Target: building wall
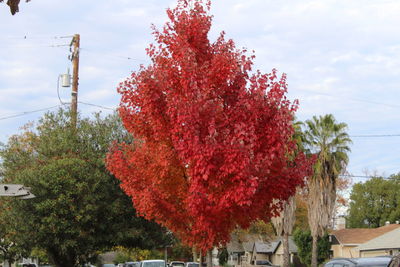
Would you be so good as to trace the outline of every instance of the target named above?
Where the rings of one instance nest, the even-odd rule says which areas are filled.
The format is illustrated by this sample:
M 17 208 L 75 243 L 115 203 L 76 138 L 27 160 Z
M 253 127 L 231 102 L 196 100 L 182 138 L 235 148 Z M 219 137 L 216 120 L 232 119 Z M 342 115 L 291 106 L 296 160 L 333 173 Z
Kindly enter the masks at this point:
M 380 249 L 382 250 L 364 251 L 360 251 L 360 257 L 374 257 L 379 256 L 394 255 L 398 253 L 399 251 L 399 249 Z
M 251 262 L 252 256 L 252 252 L 247 252 L 246 250 L 245 254 L 246 258 L 246 263 L 250 264 Z
M 338 244 L 339 245 L 333 245 L 332 244 L 331 249 L 333 252 L 333 257 L 336 258 L 340 257 L 353 258 L 359 257 L 359 253 L 356 246 L 346 246 Z
M 273 254 L 271 258 L 271 263 L 274 265 L 282 266 L 283 262 L 283 255 L 281 254 Z
M 360 257 L 373 257 L 380 256 L 391 255 L 384 250 L 377 250 L 375 251 L 360 251 Z
M 262 254 L 258 253 L 258 255 L 257 253 L 253 259 L 254 260 L 270 260 L 270 258 L 268 254 L 264 254 L 264 253 Z
M 283 246 L 281 242 L 276 250 L 275 254 L 272 255 L 272 259 L 271 262 L 275 265 L 283 266 Z M 293 258 L 294 258 L 294 254 L 292 253 L 290 253 L 290 259 L 289 259 L 291 264 L 293 264 L 294 263 Z

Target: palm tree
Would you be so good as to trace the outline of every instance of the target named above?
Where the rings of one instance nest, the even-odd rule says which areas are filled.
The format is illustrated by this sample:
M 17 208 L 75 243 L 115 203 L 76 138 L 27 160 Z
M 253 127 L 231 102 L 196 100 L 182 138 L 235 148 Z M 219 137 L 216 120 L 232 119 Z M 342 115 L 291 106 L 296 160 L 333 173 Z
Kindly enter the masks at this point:
M 289 267 L 290 265 L 289 237 L 292 233 L 296 218 L 296 195 L 292 195 L 287 201 L 282 202 L 282 208 L 280 212 L 279 216 L 270 218 L 275 230 L 277 235 L 281 237 L 282 241 L 283 253 L 283 267 Z M 293 125 L 294 131 L 293 138 L 297 145 L 297 150 L 294 152 L 297 153 L 304 150 L 302 142 L 302 133 L 301 129 L 302 123 L 294 117 L 293 120 Z
M 312 259 L 311 266 L 317 267 L 317 241 L 325 232 L 331 221 L 333 213 L 336 197 L 336 183 L 339 176 L 344 172 L 348 162 L 348 153 L 350 150 L 349 145 L 351 140 L 346 132 L 347 124 L 343 123 L 337 123 L 333 115 L 329 114 L 324 116 L 313 116 L 312 120 L 307 120 L 304 125 L 303 136 L 303 144 L 307 153 L 315 155 L 316 159 L 313 176 L 308 179 L 307 185 L 308 219 L 313 240 L 312 247 Z
M 295 196 L 291 196 L 288 200 L 283 203 L 282 209 L 278 217 L 272 217 L 271 220 L 275 228 L 277 235 L 282 238 L 283 254 L 283 267 L 289 267 L 290 265 L 289 237 L 292 233 L 293 228 L 295 221 L 295 215 L 296 207 Z

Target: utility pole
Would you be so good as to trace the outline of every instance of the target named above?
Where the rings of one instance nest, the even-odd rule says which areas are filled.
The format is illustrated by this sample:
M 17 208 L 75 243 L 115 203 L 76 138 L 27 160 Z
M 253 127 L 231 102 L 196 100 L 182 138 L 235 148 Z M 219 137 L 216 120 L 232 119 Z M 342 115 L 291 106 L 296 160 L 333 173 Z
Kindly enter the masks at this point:
M 71 58 L 73 70 L 72 85 L 72 89 L 71 96 L 72 94 L 71 107 L 71 123 L 73 127 L 76 127 L 77 119 L 77 108 L 78 100 L 79 70 L 79 64 L 80 42 L 80 36 L 79 34 L 75 34 L 71 42 L 71 46 L 73 46 L 72 58 Z

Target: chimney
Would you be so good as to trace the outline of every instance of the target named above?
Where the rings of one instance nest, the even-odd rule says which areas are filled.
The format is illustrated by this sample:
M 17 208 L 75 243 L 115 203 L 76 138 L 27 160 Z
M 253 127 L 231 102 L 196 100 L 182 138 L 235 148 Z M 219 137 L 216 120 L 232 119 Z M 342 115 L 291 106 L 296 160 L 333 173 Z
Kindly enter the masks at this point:
M 344 216 L 342 215 L 340 216 L 338 216 L 336 223 L 336 227 L 334 227 L 338 230 L 341 230 L 346 228 L 346 220 Z

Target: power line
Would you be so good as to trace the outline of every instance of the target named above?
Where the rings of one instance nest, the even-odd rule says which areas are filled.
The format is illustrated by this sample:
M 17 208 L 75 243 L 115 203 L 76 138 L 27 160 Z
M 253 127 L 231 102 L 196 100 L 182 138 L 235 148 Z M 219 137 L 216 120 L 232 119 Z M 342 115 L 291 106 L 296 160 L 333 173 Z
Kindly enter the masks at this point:
M 147 62 L 146 60 L 134 58 L 129 56 L 115 55 L 106 54 L 102 54 L 102 56 L 110 57 L 113 58 L 117 58 L 123 60 L 127 60 L 143 62 Z M 89 49 L 89 50 L 86 48 L 81 48 L 81 51 L 86 52 L 88 52 L 94 54 L 99 54 L 99 53 Z
M 27 35 L 23 36 L 11 36 L 1 37 L 4 39 L 15 40 L 19 41 L 32 40 L 49 40 L 53 39 L 55 40 L 59 40 L 67 38 L 70 39 L 74 37 L 73 35 L 61 36 L 36 37 L 32 37 Z M 49 47 L 53 48 L 60 47 L 66 47 L 71 45 L 69 44 L 55 44 L 51 45 L 37 44 L 21 44 L 17 45 L 11 44 L 6 44 L 3 42 L 0 46 L 6 47 L 9 46 L 21 48 L 26 48 L 45 47 Z M 135 58 L 130 56 L 116 55 L 111 55 L 103 54 L 102 52 L 102 56 L 104 56 L 121 59 L 124 60 L 129 60 L 143 62 L 147 62 L 146 60 Z M 81 51 L 92 53 L 99 54 L 99 53 L 87 48 L 80 48 Z
M 45 108 L 31 111 L 27 111 L 8 116 L 0 117 L 0 120 L 3 120 L 11 118 L 18 117 L 26 115 L 37 112 L 48 110 L 54 108 L 63 106 L 71 103 L 65 102 L 60 102 L 62 103 L 58 105 Z M 374 138 L 395 137 L 400 137 L 400 134 L 375 134 L 371 135 L 351 135 L 348 137 L 355 138 Z M 78 101 L 78 103 L 90 106 L 96 107 L 107 110 L 111 110 L 115 111 L 117 108 L 106 107 L 106 106 L 91 103 L 80 101 Z M 354 177 L 360 177 L 358 178 L 367 177 L 372 177 L 370 176 L 351 176 Z
M 390 177 L 378 175 L 356 175 L 346 174 L 342 174 L 344 175 L 339 175 L 343 177 L 360 178 L 368 179 L 377 178 L 381 178 L 386 180 L 395 179 L 394 177 Z
M 113 110 L 116 110 L 116 108 L 112 108 L 99 105 L 85 102 L 79 101 L 78 102 L 78 103 L 90 106 L 98 107 L 104 109 L 111 110 L 115 111 Z
M 374 135 L 351 135 L 348 137 L 357 138 L 369 138 L 373 137 L 371 138 L 380 137 L 400 137 L 400 134 L 378 134 Z
M 27 44 L 16 45 L 10 44 L 8 45 L 3 43 L 3 44 L 0 45 L 2 47 L 22 48 L 57 48 L 69 46 L 69 44 L 54 44 L 50 45 L 38 44 L 37 45 Z
M 355 98 L 347 97 L 336 95 L 320 92 L 309 90 L 302 89 L 298 89 L 298 91 L 301 91 L 310 93 L 320 95 L 328 96 L 336 98 L 345 99 L 357 102 L 367 103 L 371 104 L 384 106 L 394 108 L 400 108 L 400 105 L 391 104 L 378 102 L 359 98 Z
M 58 105 L 57 105 L 40 109 L 28 111 L 26 111 L 11 115 L 0 117 L 0 120 L 4 120 L 27 115 L 38 112 L 49 110 L 55 108 L 64 106 L 71 103 L 63 103 Z M 116 110 L 116 108 L 112 108 L 100 105 L 84 102 L 79 101 L 79 103 L 90 106 L 92 106 L 108 110 Z
M 34 36 L 28 35 L 17 35 L 13 36 L 2 36 L 2 39 L 17 40 L 42 40 L 57 39 L 72 38 L 73 36 L 74 35 L 60 36 L 54 36 L 44 35 L 42 36 L 38 35 Z
M 43 111 L 49 110 L 54 108 L 62 106 L 63 105 L 55 105 L 57 106 L 53 106 L 45 108 L 29 111 L 26 111 L 12 115 L 1 117 L 0 116 L 0 120 L 4 120 L 8 119 L 22 116 L 38 112 Z

